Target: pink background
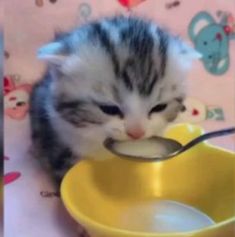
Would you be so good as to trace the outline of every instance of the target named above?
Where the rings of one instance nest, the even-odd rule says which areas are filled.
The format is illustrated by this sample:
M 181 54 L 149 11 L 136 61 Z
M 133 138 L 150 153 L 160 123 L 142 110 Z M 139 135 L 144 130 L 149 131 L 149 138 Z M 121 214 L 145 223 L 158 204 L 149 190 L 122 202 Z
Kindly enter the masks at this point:
M 5 109 L 9 108 L 12 113 L 5 112 L 5 155 L 10 159 L 4 161 L 6 181 L 5 188 L 5 237 L 83 237 L 75 231 L 73 220 L 68 218 L 60 201 L 57 197 L 42 197 L 39 192 L 43 191 L 54 192 L 48 178 L 39 167 L 38 163 L 33 160 L 29 152 L 30 143 L 28 118 L 27 114 L 20 117 L 14 116 L 13 105 L 8 101 L 9 95 L 22 96 L 27 104 L 27 94 L 21 95 L 21 91 L 17 89 L 19 85 L 32 84 L 39 79 L 43 70 L 43 64 L 36 59 L 36 52 L 39 47 L 53 37 L 54 30 L 58 28 L 64 30 L 68 29 L 76 24 L 80 24 L 86 20 L 79 10 L 80 5 L 86 3 L 90 5 L 92 12 L 90 17 L 95 18 L 118 13 L 131 14 L 116 0 L 88 0 L 84 1 L 74 0 L 57 0 L 56 4 L 46 0 L 41 0 L 43 6 L 37 6 L 34 0 L 5 0 L 5 9 L 4 24 L 5 48 L 11 56 L 5 60 L 5 75 L 11 78 L 16 78 L 15 85 L 10 94 L 5 94 Z M 203 118 L 196 121 L 207 130 L 227 127 L 234 124 L 235 112 L 235 41 L 230 41 L 230 52 L 231 64 L 229 69 L 223 76 L 215 76 L 207 72 L 200 61 L 196 63 L 189 77 L 189 96 L 197 100 L 195 107 L 199 103 L 201 107 L 209 109 L 213 106 L 220 108 L 223 112 L 225 120 L 208 119 Z M 206 10 L 216 19 L 217 10 L 230 11 L 235 17 L 235 0 L 182 0 L 180 5 L 170 9 L 166 9 L 166 4 L 175 0 L 147 0 L 132 8 L 131 13 L 147 17 L 159 22 L 184 38 L 192 44 L 187 34 L 189 22 L 199 11 Z M 229 149 L 234 149 L 235 136 L 231 136 L 226 138 L 213 140 L 213 143 Z M 13 172 L 17 172 L 19 178 L 14 178 Z M 192 122 L 189 116 L 188 121 Z M 0 21 L 2 20 L 0 13 Z

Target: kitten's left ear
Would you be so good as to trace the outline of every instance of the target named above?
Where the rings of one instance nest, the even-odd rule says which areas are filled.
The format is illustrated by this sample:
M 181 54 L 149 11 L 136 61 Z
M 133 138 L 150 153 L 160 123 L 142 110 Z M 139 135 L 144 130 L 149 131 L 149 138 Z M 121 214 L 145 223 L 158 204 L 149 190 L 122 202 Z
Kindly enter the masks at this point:
M 180 46 L 179 50 L 180 48 L 180 53 L 184 56 L 190 60 L 193 60 L 202 58 L 202 54 L 192 47 L 186 43 L 185 42 L 181 42 Z
M 187 71 L 190 69 L 194 61 L 195 61 L 201 58 L 202 56 L 200 53 L 191 46 L 181 39 L 182 38 L 175 37 L 171 42 L 169 47 L 170 47 L 169 51 L 170 51 L 173 58 L 173 63 L 175 64 L 176 62 L 178 66 L 180 65 L 182 69 L 186 70 Z
M 64 45 L 60 42 L 52 42 L 40 48 L 37 53 L 37 57 L 41 60 L 45 61 L 51 64 L 59 66 L 63 64 L 67 58 L 69 56 L 64 53 L 65 49 Z

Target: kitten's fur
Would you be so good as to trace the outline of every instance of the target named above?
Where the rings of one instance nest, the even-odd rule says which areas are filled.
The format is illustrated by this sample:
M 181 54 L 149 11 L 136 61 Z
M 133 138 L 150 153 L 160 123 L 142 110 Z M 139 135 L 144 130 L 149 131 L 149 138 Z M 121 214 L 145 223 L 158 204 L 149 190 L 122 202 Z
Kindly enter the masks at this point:
M 34 88 L 31 99 L 31 121 L 33 142 L 40 159 L 47 164 L 55 178 L 59 183 L 67 170 L 74 164 L 78 157 L 83 157 L 92 152 L 101 152 L 104 139 L 108 137 L 123 140 L 132 138 L 141 138 L 161 134 L 167 124 L 175 119 L 178 113 L 182 108 L 182 102 L 185 96 L 185 89 L 184 85 L 186 74 L 193 59 L 197 58 L 198 54 L 178 38 L 173 36 L 151 22 L 137 18 L 120 16 L 120 17 L 107 18 L 87 24 L 70 32 L 57 36 L 53 42 L 41 48 L 38 57 L 48 62 L 48 69 L 44 77 Z

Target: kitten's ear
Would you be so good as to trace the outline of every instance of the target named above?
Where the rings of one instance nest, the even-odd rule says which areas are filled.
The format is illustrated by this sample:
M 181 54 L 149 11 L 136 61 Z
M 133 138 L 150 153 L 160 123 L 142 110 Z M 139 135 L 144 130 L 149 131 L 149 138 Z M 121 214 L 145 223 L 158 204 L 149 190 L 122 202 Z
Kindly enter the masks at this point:
M 192 47 L 186 43 L 184 42 L 183 41 L 180 45 L 180 53 L 188 59 L 191 60 L 199 59 L 202 58 L 202 54 Z
M 176 61 L 178 65 L 179 63 L 183 69 L 184 68 L 187 72 L 190 69 L 194 61 L 195 61 L 201 58 L 202 56 L 199 52 L 187 43 L 180 38 L 178 38 L 178 37 L 174 39 L 170 45 L 170 53 L 171 51 L 174 59 L 174 64 Z
M 63 64 L 67 58 L 68 56 L 64 54 L 64 47 L 62 43 L 58 42 L 53 42 L 46 45 L 45 45 L 39 49 L 37 53 L 37 57 L 41 60 L 45 61 L 52 64 L 59 66 Z

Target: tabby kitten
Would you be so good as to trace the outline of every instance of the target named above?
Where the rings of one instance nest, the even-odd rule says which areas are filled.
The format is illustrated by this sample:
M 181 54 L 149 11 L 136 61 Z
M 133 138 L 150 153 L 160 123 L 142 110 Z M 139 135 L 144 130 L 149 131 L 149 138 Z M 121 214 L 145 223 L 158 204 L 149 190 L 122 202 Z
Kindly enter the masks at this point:
M 53 41 L 40 49 L 37 56 L 48 63 L 48 68 L 42 80 L 35 85 L 31 99 L 31 115 L 32 137 L 39 159 L 49 167 L 51 173 L 59 185 L 67 170 L 80 158 L 92 153 L 104 151 L 102 144 L 105 138 L 110 137 L 121 140 L 146 138 L 155 135 L 160 135 L 169 122 L 173 121 L 183 107 L 182 103 L 185 96 L 185 78 L 192 61 L 199 57 L 198 53 L 184 43 L 178 38 L 171 35 L 163 29 L 149 21 L 133 17 L 117 16 L 92 22 L 75 29 L 70 32 L 58 35 Z

